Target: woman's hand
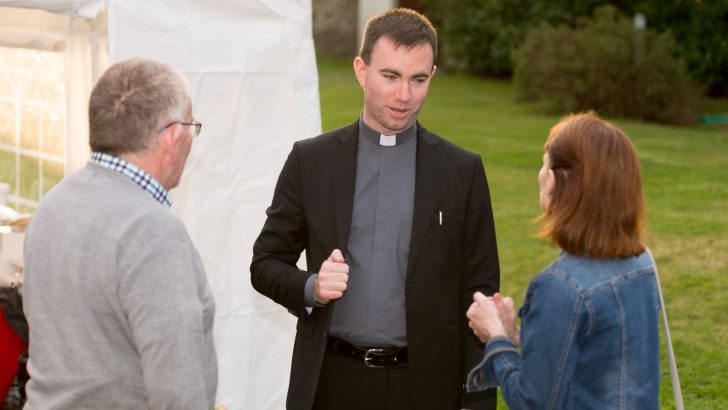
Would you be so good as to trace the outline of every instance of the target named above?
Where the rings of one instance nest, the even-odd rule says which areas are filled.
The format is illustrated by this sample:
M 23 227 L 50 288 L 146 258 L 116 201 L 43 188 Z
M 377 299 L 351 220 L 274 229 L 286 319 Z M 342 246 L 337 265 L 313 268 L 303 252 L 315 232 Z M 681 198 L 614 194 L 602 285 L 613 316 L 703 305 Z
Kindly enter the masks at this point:
M 507 334 L 498 309 L 494 302 L 480 292 L 476 292 L 473 296 L 474 301 L 471 305 L 466 314 L 469 320 L 469 326 L 480 340 L 485 344 L 491 338 L 497 336 L 506 336 Z
M 520 330 L 516 323 L 516 314 L 513 300 L 509 297 L 503 298 L 499 293 L 495 293 L 490 299 L 494 303 L 498 310 L 504 327 L 508 337 L 516 345 L 520 345 Z

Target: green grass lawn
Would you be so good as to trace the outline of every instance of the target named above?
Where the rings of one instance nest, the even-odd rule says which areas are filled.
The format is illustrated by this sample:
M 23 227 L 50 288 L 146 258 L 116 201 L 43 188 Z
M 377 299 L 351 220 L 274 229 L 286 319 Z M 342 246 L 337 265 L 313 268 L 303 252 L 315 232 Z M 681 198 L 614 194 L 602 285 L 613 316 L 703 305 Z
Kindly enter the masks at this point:
M 728 409 L 728 354 L 722 350 L 728 338 L 728 124 L 679 128 L 623 119 L 609 118 L 630 136 L 640 154 L 647 204 L 646 242 L 655 254 L 660 270 L 686 406 L 691 409 Z M 509 82 L 483 79 L 468 76 L 439 73 L 433 80 L 428 101 L 419 118 L 425 127 L 482 156 L 491 190 L 502 271 L 502 293 L 509 295 L 520 305 L 531 278 L 557 256 L 559 250 L 532 236 L 537 229 L 532 220 L 539 214 L 537 174 L 541 164 L 543 145 L 550 128 L 560 117 L 538 114 L 534 106 L 514 102 L 512 86 Z M 349 62 L 323 60 L 318 62 L 323 131 L 328 131 L 353 122 L 362 110 L 363 98 Z M 663 339 L 661 401 L 664 409 L 674 408 Z M 710 101 L 704 114 L 728 114 L 728 101 Z

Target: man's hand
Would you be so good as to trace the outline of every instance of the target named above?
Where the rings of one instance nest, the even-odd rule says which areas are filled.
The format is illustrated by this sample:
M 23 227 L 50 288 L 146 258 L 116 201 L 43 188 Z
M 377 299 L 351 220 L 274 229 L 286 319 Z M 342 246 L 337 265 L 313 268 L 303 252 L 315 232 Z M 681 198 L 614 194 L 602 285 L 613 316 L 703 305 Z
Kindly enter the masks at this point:
M 321 304 L 327 304 L 332 300 L 338 299 L 342 297 L 347 288 L 349 267 L 345 262 L 343 255 L 339 249 L 334 249 L 328 259 L 324 261 L 314 283 L 314 297 L 315 301 Z

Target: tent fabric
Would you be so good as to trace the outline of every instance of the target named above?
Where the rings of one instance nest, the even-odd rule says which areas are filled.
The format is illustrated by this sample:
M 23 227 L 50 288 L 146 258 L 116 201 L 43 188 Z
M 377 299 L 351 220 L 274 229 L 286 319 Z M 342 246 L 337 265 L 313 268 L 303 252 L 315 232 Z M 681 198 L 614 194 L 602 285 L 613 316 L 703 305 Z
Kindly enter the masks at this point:
M 17 47 L 51 51 L 62 51 L 65 47 L 65 35 L 68 29 L 68 17 L 48 13 L 38 10 L 0 7 L 0 46 L 7 47 Z M 0 0 L 0 6 L 4 5 L 3 0 Z
M 173 211 L 183 220 L 203 260 L 216 302 L 215 340 L 219 365 L 218 403 L 226 404 L 229 409 L 284 409 L 296 321 L 285 309 L 257 293 L 250 284 L 249 267 L 252 256 L 252 245 L 263 224 L 277 177 L 293 142 L 321 133 L 317 74 L 312 33 L 311 0 L 219 0 L 213 3 L 198 0 L 164 1 L 118 0 L 0 0 L 0 46 L 65 51 L 67 58 L 67 114 L 66 173 L 82 167 L 88 157 L 87 99 L 102 67 L 132 57 L 145 57 L 168 63 L 184 73 L 189 80 L 195 118 L 203 123 L 202 134 L 195 139 L 180 186 L 172 191 Z
M 82 17 L 90 19 L 94 19 L 104 5 L 105 0 L 0 0 L 0 6 L 7 7 L 16 7 L 41 10 L 64 16 L 73 17 Z
M 105 16 L 101 15 L 96 20 L 89 20 L 77 18 L 69 18 L 66 53 L 67 57 L 66 84 L 66 174 L 83 167 L 91 154 L 88 139 L 89 132 L 88 113 L 88 102 L 93 86 L 100 75 L 101 70 L 108 66 L 108 59 Z
M 202 134 L 195 139 L 180 186 L 171 192 L 174 203 L 172 210 L 182 218 L 204 262 L 216 303 L 215 340 L 220 371 L 217 401 L 230 409 L 284 409 L 296 321 L 285 309 L 257 293 L 250 284 L 249 267 L 252 256 L 252 245 L 262 227 L 278 174 L 294 141 L 320 134 L 318 83 L 312 35 L 310 0 L 216 1 L 213 7 L 200 0 L 146 2 L 138 0 L 109 0 L 107 7 L 110 63 L 136 57 L 147 57 L 170 64 L 185 74 L 190 83 L 195 118 L 203 123 Z

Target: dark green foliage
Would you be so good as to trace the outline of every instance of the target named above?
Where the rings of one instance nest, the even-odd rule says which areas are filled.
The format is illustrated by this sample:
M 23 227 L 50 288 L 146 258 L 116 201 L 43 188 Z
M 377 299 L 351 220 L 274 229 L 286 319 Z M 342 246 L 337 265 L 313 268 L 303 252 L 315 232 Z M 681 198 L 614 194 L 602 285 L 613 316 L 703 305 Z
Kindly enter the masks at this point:
M 576 26 L 579 16 L 589 16 L 600 6 L 610 4 L 629 16 L 639 13 L 645 13 L 648 27 L 658 31 L 671 33 L 676 41 L 676 50 L 686 62 L 690 74 L 714 96 L 728 96 L 728 1 L 722 0 L 533 0 L 419 0 L 422 10 L 431 18 L 438 28 L 441 41 L 441 56 L 439 64 L 449 68 L 458 69 L 480 74 L 507 76 L 512 72 L 511 52 L 521 45 L 528 31 L 543 24 Z
M 634 5 L 634 11 L 644 13 L 647 17 L 647 24 L 661 32 L 670 32 L 676 40 L 677 50 L 686 62 L 692 77 L 706 86 L 709 93 L 715 96 L 728 96 L 728 1 L 722 0 L 673 0 L 669 1 L 661 0 L 644 0 Z
M 510 55 L 513 49 L 521 43 L 527 31 L 533 24 L 529 1 L 519 0 L 422 0 L 420 2 L 437 27 L 440 40 L 440 65 L 450 69 L 452 68 L 481 74 L 498 75 L 510 75 L 512 67 Z
M 593 19 L 579 18 L 575 29 L 564 25 L 543 25 L 531 31 L 520 48 L 514 54 L 514 83 L 517 97 L 522 100 L 540 102 L 547 112 L 560 114 L 592 109 L 609 116 L 627 116 L 671 124 L 690 124 L 695 122 L 699 92 L 688 75 L 682 61 L 675 56 L 675 46 L 670 34 L 659 34 L 651 30 L 643 30 L 641 38 L 629 18 L 622 15 L 611 5 L 598 8 Z
M 459 69 L 481 74 L 503 76 L 510 75 L 512 69 L 511 54 L 522 42 L 529 30 L 543 23 L 558 23 L 573 24 L 578 16 L 589 15 L 598 6 L 607 2 L 603 0 L 552 0 L 548 1 L 522 0 L 419 0 L 424 12 L 433 20 L 439 31 L 442 57 L 440 63 L 446 67 Z M 614 2 L 626 8 L 628 1 Z

